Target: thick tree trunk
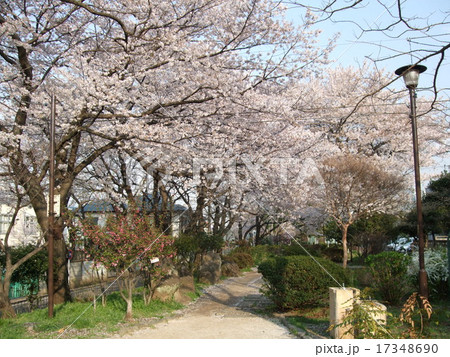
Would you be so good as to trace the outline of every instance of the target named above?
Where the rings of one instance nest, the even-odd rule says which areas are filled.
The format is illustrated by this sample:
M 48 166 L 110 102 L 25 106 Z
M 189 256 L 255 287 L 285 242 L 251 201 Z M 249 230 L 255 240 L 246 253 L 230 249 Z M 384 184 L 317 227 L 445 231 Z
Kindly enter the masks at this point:
M 54 255 L 54 304 L 61 304 L 72 300 L 70 292 L 68 271 L 67 266 L 67 249 L 62 234 L 62 227 L 58 222 L 55 226 Z
M 1 318 L 4 319 L 10 318 L 14 318 L 16 315 L 15 311 L 11 304 L 11 302 L 9 298 L 9 293 L 11 276 L 10 274 L 6 274 L 0 284 L 0 306 Z
M 206 188 L 203 184 L 197 187 L 197 194 L 198 194 L 196 202 L 197 205 L 195 210 L 192 215 L 192 218 L 186 231 L 194 233 L 203 232 L 205 228 L 207 222 L 205 220 L 203 213 L 206 206 Z

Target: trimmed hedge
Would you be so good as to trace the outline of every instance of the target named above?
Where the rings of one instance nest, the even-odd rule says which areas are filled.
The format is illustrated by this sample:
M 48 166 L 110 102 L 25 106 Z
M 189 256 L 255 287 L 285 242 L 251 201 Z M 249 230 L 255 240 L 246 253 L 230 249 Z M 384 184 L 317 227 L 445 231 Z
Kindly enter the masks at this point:
M 305 248 L 312 256 L 326 258 L 337 263 L 341 263 L 343 258 L 343 251 L 341 246 L 328 246 L 324 244 L 317 244 L 311 245 L 307 244 L 303 244 L 304 249 L 297 244 L 293 244 L 289 245 L 260 245 L 248 248 L 246 252 L 252 255 L 253 259 L 257 265 L 270 258 L 274 258 L 276 256 L 309 256 L 305 251 Z
M 271 298 L 278 307 L 282 309 L 293 309 L 305 306 L 316 306 L 323 305 L 328 299 L 329 287 L 335 286 L 339 286 L 338 283 L 348 285 L 349 279 L 344 269 L 335 263 L 323 258 L 315 258 L 315 262 L 311 257 L 303 256 L 290 256 L 286 257 L 278 257 L 272 258 L 260 264 L 258 270 L 262 274 L 266 284 L 265 285 L 264 293 Z

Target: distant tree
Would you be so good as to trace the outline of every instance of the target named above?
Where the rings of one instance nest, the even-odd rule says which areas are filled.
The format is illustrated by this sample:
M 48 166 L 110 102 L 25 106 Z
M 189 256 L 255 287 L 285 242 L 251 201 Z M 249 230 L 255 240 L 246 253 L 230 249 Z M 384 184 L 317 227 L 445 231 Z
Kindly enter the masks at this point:
M 426 230 L 431 233 L 441 233 L 448 234 L 450 231 L 450 173 L 444 171 L 439 178 L 430 182 L 427 188 L 425 196 L 423 199 L 423 208 L 425 227 Z
M 387 242 L 394 239 L 398 236 L 398 228 L 395 226 L 399 219 L 394 215 L 382 213 L 376 213 L 368 218 L 363 218 L 356 221 L 349 229 L 349 236 L 354 244 L 359 247 L 362 256 L 366 257 L 370 254 L 377 254 L 383 251 Z
M 427 233 L 431 233 L 434 237 L 435 234 L 448 234 L 450 231 L 450 173 L 444 171 L 439 178 L 430 181 L 429 185 L 427 186 L 425 195 L 423 197 L 423 204 L 424 228 Z M 407 212 L 401 226 L 402 231 L 412 236 L 417 235 L 417 216 L 416 209 L 412 209 L 411 211 Z
M 355 223 L 349 227 L 347 240 L 350 247 L 354 246 L 358 247 L 361 255 L 366 257 L 370 254 L 376 254 L 381 252 L 388 241 L 394 239 L 398 236 L 399 230 L 396 223 L 400 220 L 398 217 L 394 215 L 382 213 L 376 213 L 369 217 L 363 217 L 355 221 Z M 341 243 L 342 235 L 342 231 L 335 221 L 331 220 L 323 227 L 323 232 L 327 239 L 333 239 Z
M 348 246 L 347 240 L 349 227 L 359 219 L 369 217 L 378 212 L 383 213 L 395 210 L 402 199 L 402 194 L 404 189 L 403 178 L 395 174 L 385 171 L 367 159 L 352 155 L 341 155 L 325 160 L 319 170 L 323 179 L 322 186 L 317 195 L 317 202 L 334 220 L 341 230 L 342 234 L 343 260 L 343 266 L 347 267 L 348 254 L 347 250 Z

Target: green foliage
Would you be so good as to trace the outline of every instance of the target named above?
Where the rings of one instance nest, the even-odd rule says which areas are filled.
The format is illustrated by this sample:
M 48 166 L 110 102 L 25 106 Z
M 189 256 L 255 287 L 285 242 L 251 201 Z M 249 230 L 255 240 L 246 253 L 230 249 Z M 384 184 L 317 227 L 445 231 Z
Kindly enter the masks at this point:
M 209 251 L 213 251 L 217 252 L 221 250 L 224 244 L 223 236 L 219 235 L 215 235 L 209 234 L 203 232 L 199 234 L 197 234 L 197 236 L 198 244 L 199 248 L 202 253 L 205 253 Z
M 223 236 L 217 235 L 212 235 L 202 232 L 198 233 L 191 233 L 189 234 L 183 233 L 175 240 L 174 245 L 177 254 L 178 266 L 178 270 L 187 270 L 187 273 L 192 274 L 196 267 L 195 265 L 198 260 L 197 258 L 200 254 L 204 254 L 209 251 L 220 251 L 224 244 Z
M 429 296 L 431 300 L 444 299 L 449 296 L 447 248 L 442 247 L 429 249 L 424 251 L 424 256 L 426 264 L 426 269 L 428 277 L 428 282 Z M 411 262 L 408 270 L 408 274 L 414 286 L 418 289 L 419 261 L 418 251 L 413 252 Z
M 187 258 L 194 256 L 200 253 L 205 253 L 208 251 L 218 251 L 222 249 L 224 242 L 222 236 L 216 235 L 211 235 L 204 233 L 198 233 L 196 234 L 181 234 L 176 240 L 174 244 L 178 255 Z
M 394 305 L 400 303 L 405 295 L 409 290 L 407 275 L 411 259 L 409 256 L 398 252 L 383 252 L 376 255 L 371 255 L 365 260 L 373 279 L 373 286 L 384 301 Z
M 360 218 L 351 225 L 348 229 L 348 244 L 360 247 L 362 251 L 362 256 L 366 257 L 370 254 L 376 254 L 382 252 L 386 243 L 399 235 L 399 229 L 397 223 L 398 219 L 396 216 L 387 214 L 377 213 L 369 217 Z M 333 221 L 329 221 L 323 228 L 323 232 L 326 238 L 330 240 L 333 239 L 338 242 L 340 242 L 342 238 L 342 233 L 340 227 Z M 343 259 L 338 260 L 333 257 L 333 261 L 339 262 Z
M 18 267 L 14 272 L 11 279 L 11 283 L 19 283 L 27 287 L 27 291 L 29 292 L 28 298 L 32 300 L 39 290 L 39 282 L 45 280 L 46 278 L 48 268 L 47 259 L 47 253 L 45 248 Z M 33 244 L 13 247 L 10 248 L 12 263 L 13 265 L 19 260 L 36 248 Z M 0 275 L 2 275 L 5 264 L 5 254 L 0 251 Z
M 325 303 L 328 298 L 328 287 L 340 284 L 348 284 L 348 278 L 343 268 L 336 264 L 326 259 L 320 258 L 315 258 L 315 262 L 311 257 L 303 256 L 289 256 L 287 257 L 278 257 L 267 260 L 259 265 L 258 270 L 262 274 L 265 281 L 265 286 L 264 293 L 268 296 L 275 302 L 277 306 L 283 309 L 295 309 L 306 305 L 311 306 L 316 306 Z
M 251 255 L 256 265 L 259 265 L 264 261 L 275 256 L 274 250 L 274 246 L 270 245 L 259 245 L 250 247 L 249 248 L 247 252 Z
M 330 219 L 322 228 L 322 232 L 328 241 L 329 240 L 334 240 L 338 242 L 340 242 L 342 238 L 342 233 L 340 228 L 336 223 L 335 221 L 331 220 Z
M 386 321 L 381 321 L 377 315 L 384 312 L 380 305 L 371 300 L 357 299 L 353 299 L 352 309 L 348 312 L 341 323 L 335 326 L 330 326 L 330 329 L 336 327 L 347 327 L 348 329 L 343 335 L 350 334 L 355 338 L 364 339 L 385 339 L 393 337 L 391 332 L 386 325 Z M 392 314 L 386 312 L 386 317 L 392 317 Z M 366 298 L 363 293 L 360 298 Z
M 188 259 L 193 255 L 197 254 L 199 249 L 198 245 L 198 241 L 194 235 L 181 234 L 176 240 L 175 239 L 174 246 L 178 257 L 182 257 Z
M 430 182 L 427 188 L 426 194 L 423 200 L 423 210 L 425 226 L 427 231 L 446 234 L 450 232 L 450 173 L 444 171 L 439 178 Z
M 47 272 L 47 257 L 46 250 L 44 249 L 28 260 L 17 269 L 15 271 L 12 276 L 11 283 L 18 282 L 26 284 L 31 283 L 37 280 L 44 280 Z M 28 245 L 18 246 L 10 248 L 12 264 L 15 264 L 16 262 L 27 254 L 33 251 L 36 247 L 31 244 Z M 5 266 L 5 254 L 0 251 L 0 273 Z
M 335 262 L 342 262 L 342 247 L 335 245 L 328 246 L 324 244 L 316 244 L 312 245 L 306 244 L 303 247 L 297 244 L 292 244 L 290 245 L 261 245 L 250 247 L 248 251 L 252 256 L 257 266 L 267 259 L 279 256 L 309 256 L 309 254 L 315 257 L 319 257 L 326 258 Z
M 324 258 L 326 258 L 334 262 L 338 263 L 342 262 L 343 256 L 343 254 L 342 247 L 336 246 L 330 246 L 328 247 L 324 245 L 320 245 L 320 247 L 317 253 Z
M 239 267 L 240 269 L 244 269 L 253 267 L 254 265 L 254 261 L 251 255 L 247 253 L 239 252 L 234 252 L 227 256 L 227 258 L 231 259 L 232 262 L 236 263 Z
M 426 194 L 423 198 L 423 210 L 424 228 L 426 232 L 438 234 L 448 234 L 450 231 L 450 173 L 444 171 L 439 178 L 430 182 L 426 190 Z M 417 235 L 417 213 L 416 209 L 413 209 L 407 213 L 402 226 L 402 232 L 406 233 L 411 236 Z

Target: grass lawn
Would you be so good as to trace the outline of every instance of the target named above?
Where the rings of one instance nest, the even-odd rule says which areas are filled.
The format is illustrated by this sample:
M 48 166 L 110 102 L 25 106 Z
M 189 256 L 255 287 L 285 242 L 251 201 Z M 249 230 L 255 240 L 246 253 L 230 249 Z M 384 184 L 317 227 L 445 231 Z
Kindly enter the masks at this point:
M 172 311 L 182 308 L 182 304 L 171 302 L 152 301 L 149 305 L 145 305 L 141 295 L 136 295 L 133 305 L 133 316 L 136 321 L 128 322 L 124 321 L 126 305 L 118 293 L 113 293 L 107 297 L 107 302 L 105 308 L 98 302 L 95 311 L 91 302 L 76 302 L 63 304 L 55 306 L 53 319 L 48 318 L 48 310 L 44 309 L 18 315 L 15 319 L 0 319 L 0 339 L 25 338 L 54 338 L 60 336 L 64 338 L 101 338 L 106 337 L 126 326 L 130 327 L 157 320 L 169 315 Z

